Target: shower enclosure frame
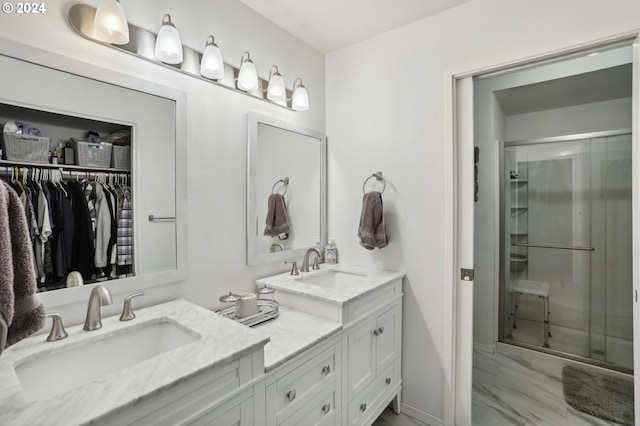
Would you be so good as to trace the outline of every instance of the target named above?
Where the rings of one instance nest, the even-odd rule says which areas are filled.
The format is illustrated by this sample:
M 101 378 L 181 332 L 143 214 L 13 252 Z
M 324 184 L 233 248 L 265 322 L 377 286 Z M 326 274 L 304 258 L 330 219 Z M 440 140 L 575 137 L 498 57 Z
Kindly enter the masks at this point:
M 561 357 L 633 375 L 633 369 L 618 366 L 602 361 L 558 350 L 505 338 L 506 319 L 505 312 L 507 302 L 505 289 L 507 284 L 505 280 L 506 245 L 505 212 L 505 185 L 507 181 L 505 177 L 504 152 L 505 147 L 511 147 L 560 142 L 567 142 L 588 139 L 593 139 L 627 135 L 632 135 L 632 129 L 615 130 L 594 132 L 515 141 L 498 141 L 499 147 L 498 151 L 499 177 L 498 181 L 499 205 L 499 246 L 498 261 L 499 275 L 498 302 L 498 338 L 499 342 Z M 589 346 L 591 346 L 591 322 L 589 328 Z M 632 162 L 635 161 L 632 154 Z M 633 180 L 631 186 L 635 186 Z

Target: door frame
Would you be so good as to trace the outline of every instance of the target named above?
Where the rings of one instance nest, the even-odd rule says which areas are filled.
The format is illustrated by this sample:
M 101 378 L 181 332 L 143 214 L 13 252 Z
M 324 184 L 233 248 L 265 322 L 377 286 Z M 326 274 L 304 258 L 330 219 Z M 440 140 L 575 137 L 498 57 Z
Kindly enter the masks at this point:
M 640 254 L 640 145 L 640 30 L 635 30 L 537 55 L 487 67 L 473 67 L 445 72 L 445 162 L 446 166 L 445 187 L 445 224 L 446 280 L 444 324 L 445 329 L 444 366 L 444 409 L 443 424 L 449 426 L 471 424 L 471 385 L 473 338 L 473 306 L 472 289 L 461 287 L 466 284 L 460 278 L 460 267 L 469 268 L 469 250 L 473 258 L 473 237 L 467 239 L 461 232 L 472 230 L 473 214 L 474 204 L 473 197 L 465 197 L 472 185 L 471 181 L 464 181 L 470 173 L 462 171 L 460 164 L 472 171 L 473 157 L 461 149 L 473 144 L 473 132 L 469 136 L 468 129 L 473 129 L 473 116 L 466 113 L 469 107 L 473 108 L 473 92 L 466 89 L 464 80 L 471 81 L 476 76 L 498 75 L 547 63 L 582 55 L 591 50 L 597 50 L 603 47 L 626 42 L 632 44 L 633 54 L 632 124 L 632 180 L 635 184 L 632 189 L 633 243 L 633 275 L 634 366 L 640 366 L 640 319 L 638 305 Z M 634 403 L 636 418 L 640 417 L 640 374 L 634 374 L 635 399 Z M 464 89 L 458 90 L 460 83 Z

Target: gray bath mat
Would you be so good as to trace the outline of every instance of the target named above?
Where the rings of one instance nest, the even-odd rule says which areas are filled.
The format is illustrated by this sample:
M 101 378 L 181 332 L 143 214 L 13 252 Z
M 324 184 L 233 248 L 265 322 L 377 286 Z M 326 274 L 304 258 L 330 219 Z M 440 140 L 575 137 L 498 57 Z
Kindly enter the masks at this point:
M 566 402 L 574 408 L 578 410 L 599 418 L 625 425 L 633 426 L 634 418 L 634 385 L 633 380 L 617 377 L 595 371 L 589 371 L 567 366 L 563 368 L 563 391 Z

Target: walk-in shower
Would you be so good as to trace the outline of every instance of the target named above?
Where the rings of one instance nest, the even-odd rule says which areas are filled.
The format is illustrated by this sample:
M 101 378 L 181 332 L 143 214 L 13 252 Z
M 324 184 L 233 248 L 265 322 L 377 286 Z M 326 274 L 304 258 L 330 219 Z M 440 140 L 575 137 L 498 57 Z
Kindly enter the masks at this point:
M 632 251 L 631 134 L 629 130 L 504 143 L 501 150 L 500 243 L 500 341 L 548 352 L 623 371 L 631 371 L 633 367 Z

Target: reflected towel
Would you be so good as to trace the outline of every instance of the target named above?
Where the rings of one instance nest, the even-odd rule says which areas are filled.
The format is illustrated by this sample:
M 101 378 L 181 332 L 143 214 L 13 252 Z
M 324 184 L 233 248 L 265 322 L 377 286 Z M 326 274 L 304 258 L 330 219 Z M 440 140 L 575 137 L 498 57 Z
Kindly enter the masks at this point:
M 283 195 L 279 194 L 271 194 L 268 199 L 268 210 L 266 218 L 266 226 L 264 232 L 265 236 L 275 237 L 277 236 L 282 240 L 287 239 L 289 234 L 290 227 L 288 221 L 288 215 Z
M 358 234 L 360 241 L 360 245 L 369 250 L 376 248 L 382 248 L 388 245 L 384 221 L 382 197 L 380 192 L 375 191 L 364 194 L 363 199 L 362 211 L 359 225 Z
M 26 216 L 18 195 L 4 182 L 0 182 L 0 355 L 4 349 L 34 333 L 45 325 L 45 311 L 43 306 L 36 297 L 36 276 L 32 248 L 27 227 Z

